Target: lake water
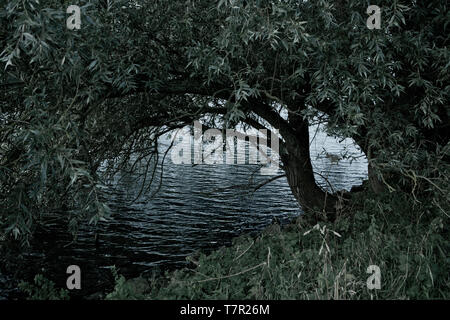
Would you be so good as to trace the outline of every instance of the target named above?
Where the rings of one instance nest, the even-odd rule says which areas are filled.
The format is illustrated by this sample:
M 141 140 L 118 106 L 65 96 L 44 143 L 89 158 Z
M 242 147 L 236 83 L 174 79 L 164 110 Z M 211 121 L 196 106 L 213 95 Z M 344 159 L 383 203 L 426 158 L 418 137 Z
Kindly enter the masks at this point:
M 198 250 L 211 250 L 231 243 L 232 238 L 244 233 L 257 233 L 276 220 L 283 224 L 291 221 L 300 214 L 301 210 L 294 199 L 285 178 L 278 179 L 252 193 L 249 184 L 249 177 L 256 169 L 257 165 L 172 165 L 169 159 L 164 168 L 163 183 L 160 191 L 152 198 L 144 196 L 133 202 L 139 187 L 134 176 L 124 175 L 118 176 L 116 183 L 105 190 L 105 197 L 113 213 L 112 221 L 98 225 L 99 241 L 95 242 L 92 229 L 82 225 L 77 241 L 73 244 L 71 236 L 67 232 L 67 225 L 58 220 L 50 221 L 46 229 L 38 233 L 29 252 L 16 256 L 14 270 L 3 265 L 0 277 L 0 296 L 14 297 L 18 294 L 10 277 L 30 280 L 39 272 L 56 282 L 58 287 L 65 287 L 66 269 L 69 265 L 80 265 L 82 272 L 82 290 L 75 294 L 83 296 L 112 286 L 112 278 L 109 267 L 115 265 L 126 277 L 134 277 L 157 268 L 165 270 L 186 265 L 186 256 Z M 311 127 L 311 153 L 314 169 L 322 175 L 316 177 L 320 184 L 326 185 L 322 177 L 326 177 L 336 190 L 349 189 L 354 185 L 360 185 L 367 176 L 367 161 L 356 148 L 351 140 L 338 141 Z M 352 160 L 345 158 L 336 163 L 324 155 L 324 150 L 330 154 L 344 154 L 358 157 Z M 257 170 L 254 176 L 253 187 L 271 177 L 261 176 Z

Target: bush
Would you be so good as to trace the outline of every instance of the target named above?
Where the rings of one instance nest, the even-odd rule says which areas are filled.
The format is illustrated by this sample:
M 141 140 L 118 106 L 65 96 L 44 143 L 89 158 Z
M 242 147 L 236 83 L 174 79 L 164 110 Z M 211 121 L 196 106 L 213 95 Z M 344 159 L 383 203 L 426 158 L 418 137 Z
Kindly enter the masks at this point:
M 444 223 L 448 218 L 440 211 L 429 206 L 410 203 L 407 195 L 395 194 L 377 196 L 364 194 L 353 200 L 353 212 L 332 223 L 322 223 L 313 225 L 303 217 L 298 218 L 296 223 L 283 230 L 277 225 L 272 225 L 261 235 L 255 239 L 245 236 L 235 239 L 231 247 L 218 250 L 209 255 L 202 254 L 197 259 L 189 258 L 198 266 L 194 269 L 184 269 L 166 273 L 156 288 L 146 297 L 152 299 L 449 299 L 450 277 L 449 259 L 446 254 L 450 248 L 447 240 L 448 228 Z M 381 290 L 368 290 L 366 281 L 370 275 L 366 273 L 369 265 L 378 265 L 381 270 Z
M 41 274 L 37 274 L 34 279 L 34 283 L 24 282 L 19 283 L 19 288 L 23 291 L 28 294 L 30 300 L 69 300 L 69 294 L 67 290 L 63 289 L 57 290 L 54 282 L 46 278 Z
M 117 268 L 113 267 L 112 270 L 115 280 L 115 287 L 113 292 L 109 293 L 106 297 L 107 300 L 132 300 L 143 299 L 145 298 L 144 293 L 148 291 L 150 288 L 147 280 L 141 277 L 127 280 L 124 276 L 118 274 Z

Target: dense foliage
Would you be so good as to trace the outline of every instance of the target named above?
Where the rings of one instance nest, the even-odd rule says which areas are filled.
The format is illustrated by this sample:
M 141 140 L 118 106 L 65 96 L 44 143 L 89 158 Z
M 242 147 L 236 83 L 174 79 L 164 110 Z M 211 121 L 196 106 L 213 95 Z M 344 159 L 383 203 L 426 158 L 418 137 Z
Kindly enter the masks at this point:
M 370 31 L 366 26 L 367 2 L 331 0 L 306 1 L 222 0 L 215 2 L 204 0 L 170 1 L 154 0 L 80 1 L 82 20 L 81 30 L 67 30 L 65 10 L 71 1 L 10 0 L 4 3 L 0 12 L 0 222 L 2 235 L 26 240 L 43 213 L 63 208 L 67 212 L 71 230 L 76 231 L 78 221 L 87 219 L 94 223 L 108 216 L 108 209 L 101 199 L 101 185 L 117 171 L 146 167 L 145 176 L 157 162 L 158 136 L 208 115 L 208 126 L 232 127 L 241 122 L 255 128 L 278 128 L 282 139 L 280 155 L 292 192 L 305 211 L 314 212 L 317 219 L 334 219 L 342 201 L 335 195 L 330 195 L 316 184 L 310 159 L 308 127 L 312 119 L 325 119 L 329 134 L 353 138 L 369 158 L 369 179 L 375 193 L 392 192 L 400 197 L 407 193 L 411 203 L 431 204 L 442 213 L 449 212 L 449 139 L 450 135 L 448 22 L 450 21 L 447 0 L 373 1 L 382 8 L 382 29 Z M 102 163 L 107 165 L 107 171 L 98 171 Z
M 18 286 L 21 290 L 27 294 L 30 300 L 69 300 L 69 292 L 65 289 L 57 289 L 54 282 L 46 278 L 41 274 L 37 274 L 34 279 L 34 283 L 30 283 L 22 281 Z
M 450 272 L 448 260 L 449 245 L 447 232 L 443 225 L 446 218 L 444 214 L 425 215 L 421 212 L 431 210 L 425 205 L 410 211 L 407 197 L 393 201 L 390 196 L 363 196 L 353 208 L 351 218 L 338 219 L 335 223 L 315 223 L 301 217 L 286 229 L 282 229 L 276 224 L 269 227 L 257 238 L 243 236 L 234 240 L 233 246 L 219 249 L 210 254 L 199 254 L 188 258 L 193 267 L 169 272 L 151 281 L 151 287 L 146 295 L 146 299 L 265 299 L 270 300 L 309 299 L 449 299 Z M 116 283 L 114 293 L 109 297 L 119 299 L 141 299 L 138 291 L 129 291 L 123 280 Z M 367 282 L 370 275 L 367 270 L 370 265 L 377 265 L 380 269 L 380 289 L 368 289 Z

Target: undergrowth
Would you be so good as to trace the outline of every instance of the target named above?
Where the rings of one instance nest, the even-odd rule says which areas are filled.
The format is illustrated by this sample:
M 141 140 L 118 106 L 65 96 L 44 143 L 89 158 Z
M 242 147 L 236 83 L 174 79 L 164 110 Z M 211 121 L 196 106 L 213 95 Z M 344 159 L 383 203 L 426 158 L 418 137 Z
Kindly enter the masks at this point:
M 304 217 L 299 217 L 296 222 L 284 229 L 275 224 L 269 227 L 257 238 L 242 236 L 234 240 L 232 247 L 223 247 L 208 255 L 202 254 L 188 258 L 196 267 L 167 272 L 161 277 L 152 281 L 150 293 L 146 294 L 145 299 L 448 299 L 450 286 L 449 271 L 448 214 L 429 205 L 409 203 L 406 196 L 402 198 L 399 194 L 380 197 L 369 197 L 365 194 L 353 200 L 354 208 L 332 223 L 313 224 Z M 381 273 L 381 288 L 369 290 L 366 281 L 372 275 L 366 272 L 370 265 L 379 266 Z
M 18 286 L 20 290 L 21 290 L 27 294 L 29 300 L 69 300 L 69 294 L 67 290 L 55 288 L 55 283 L 52 281 L 46 278 L 41 274 L 37 274 L 34 278 L 34 283 L 25 282 L 25 281 L 20 282 Z
M 351 208 L 347 208 L 333 223 L 316 223 L 309 220 L 308 215 L 301 216 L 295 222 L 282 229 L 277 223 L 270 226 L 256 238 L 244 235 L 233 240 L 232 246 L 218 249 L 209 254 L 198 253 L 187 258 L 193 267 L 167 272 L 161 275 L 153 274 L 151 279 L 138 278 L 127 280 L 113 268 L 113 273 L 116 280 L 115 290 L 107 295 L 105 299 L 231 299 L 235 300 L 252 299 L 417 299 L 450 299 L 450 244 L 448 240 L 448 207 L 437 207 L 424 201 L 411 203 L 408 195 L 394 194 L 379 196 L 362 193 L 353 198 Z M 23 283 L 19 286 L 33 299 L 68 299 L 67 291 L 55 289 L 53 283 L 38 275 L 34 284 Z M 374 265 L 380 267 L 380 289 L 368 289 L 368 278 L 372 275 L 367 268 Z

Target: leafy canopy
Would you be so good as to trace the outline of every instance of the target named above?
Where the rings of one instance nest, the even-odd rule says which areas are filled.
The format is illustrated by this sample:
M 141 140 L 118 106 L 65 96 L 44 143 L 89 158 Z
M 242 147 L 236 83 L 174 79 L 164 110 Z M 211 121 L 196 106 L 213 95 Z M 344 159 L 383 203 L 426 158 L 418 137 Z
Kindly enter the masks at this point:
M 215 2 L 204 0 L 169 1 L 155 0 L 80 1 L 82 23 L 81 30 L 67 30 L 65 10 L 73 1 L 11 0 L 0 10 L 0 89 L 0 224 L 4 233 L 26 240 L 41 215 L 64 206 L 69 214 L 71 230 L 76 230 L 78 221 L 86 219 L 94 223 L 106 217 L 109 212 L 100 195 L 102 182 L 119 170 L 139 168 L 139 164 L 149 164 L 148 155 L 156 156 L 158 136 L 207 115 L 211 126 L 223 123 L 230 126 L 242 123 L 257 127 L 279 127 L 284 149 L 291 153 L 302 138 L 298 134 L 298 122 L 323 117 L 326 121 L 329 134 L 353 138 L 369 158 L 372 170 L 392 190 L 408 190 L 413 197 L 428 192 L 434 196 L 426 201 L 433 201 L 444 211 L 448 202 L 449 116 L 448 97 L 449 93 L 448 6 L 447 1 L 375 1 L 382 9 L 382 29 L 370 30 L 366 27 L 367 3 L 362 1 L 222 0 Z M 105 160 L 107 172 L 97 170 Z M 138 155 L 134 165 L 131 155 Z

